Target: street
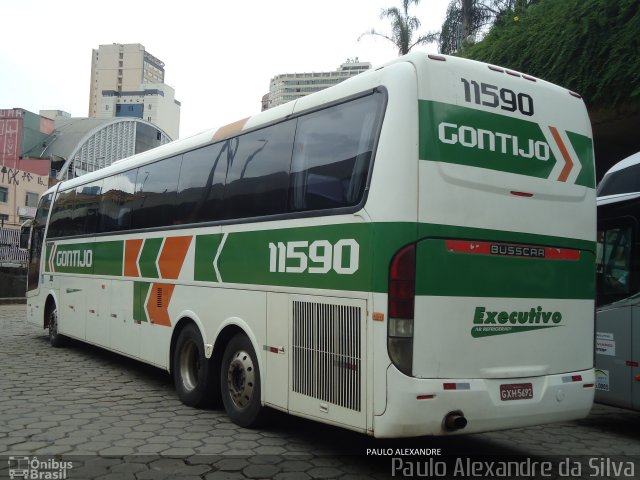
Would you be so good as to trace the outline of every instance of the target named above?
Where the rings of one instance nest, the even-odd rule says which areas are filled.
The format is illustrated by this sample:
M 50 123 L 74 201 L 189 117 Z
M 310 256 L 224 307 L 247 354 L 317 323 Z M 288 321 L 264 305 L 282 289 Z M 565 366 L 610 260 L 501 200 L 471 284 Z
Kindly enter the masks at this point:
M 66 473 L 64 478 L 137 479 L 179 478 L 223 479 L 248 478 L 305 479 L 336 478 L 344 479 L 369 478 L 457 476 L 503 476 L 500 463 L 504 460 L 524 461 L 538 469 L 529 475 L 519 470 L 520 476 L 546 477 L 543 462 L 553 466 L 550 478 L 627 478 L 640 476 L 640 414 L 596 404 L 588 418 L 574 422 L 464 436 L 390 440 L 377 440 L 349 431 L 277 413 L 262 430 L 246 430 L 230 422 L 223 410 L 197 410 L 182 405 L 177 398 L 170 375 L 160 370 L 92 346 L 74 342 L 62 349 L 50 348 L 45 331 L 25 322 L 25 305 L 1 305 L 0 310 L 0 356 L 2 371 L 0 379 L 0 478 L 8 478 L 18 467 L 19 457 L 41 473 Z M 478 464 L 476 469 L 454 463 L 457 457 L 470 455 L 478 460 L 489 459 L 497 465 Z

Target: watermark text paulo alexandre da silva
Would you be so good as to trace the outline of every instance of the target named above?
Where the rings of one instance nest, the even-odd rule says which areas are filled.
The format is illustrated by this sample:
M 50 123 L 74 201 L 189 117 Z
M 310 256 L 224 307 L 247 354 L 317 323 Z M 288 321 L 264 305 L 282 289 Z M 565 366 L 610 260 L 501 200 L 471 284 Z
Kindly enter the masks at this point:
M 583 457 L 581 462 L 569 457 L 552 460 L 541 460 L 529 458 L 520 458 L 516 460 L 492 458 L 442 457 L 441 448 L 406 448 L 398 449 L 389 448 L 385 449 L 367 449 L 367 455 L 391 457 L 391 476 L 402 478 L 457 478 L 572 478 L 583 477 L 636 478 L 636 462 L 613 459 L 606 457 Z

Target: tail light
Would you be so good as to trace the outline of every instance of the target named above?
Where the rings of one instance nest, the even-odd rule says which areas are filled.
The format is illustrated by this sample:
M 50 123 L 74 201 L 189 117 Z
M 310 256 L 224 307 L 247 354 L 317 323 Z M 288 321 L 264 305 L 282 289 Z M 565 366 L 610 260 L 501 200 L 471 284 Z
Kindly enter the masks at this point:
M 388 289 L 388 352 L 391 360 L 398 369 L 407 375 L 411 375 L 413 352 L 413 333 L 415 298 L 416 259 L 415 244 L 402 248 L 393 258 L 390 265 Z

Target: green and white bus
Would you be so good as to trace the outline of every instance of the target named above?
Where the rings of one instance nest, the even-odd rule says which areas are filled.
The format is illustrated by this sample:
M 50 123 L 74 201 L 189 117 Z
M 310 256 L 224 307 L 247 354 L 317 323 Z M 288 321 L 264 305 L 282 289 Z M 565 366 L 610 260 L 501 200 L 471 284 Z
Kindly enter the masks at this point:
M 241 426 L 253 426 L 261 420 L 267 407 L 379 437 L 398 437 L 486 431 L 580 418 L 588 415 L 594 396 L 593 342 L 595 255 L 595 190 L 591 129 L 584 103 L 577 94 L 525 74 L 460 58 L 414 53 L 327 89 L 227 126 L 162 146 L 55 186 L 43 195 L 31 231 L 28 294 L 28 320 L 47 329 L 54 347 L 69 337 L 99 346 L 171 371 L 182 402 L 197 407 L 221 399 L 230 418 Z

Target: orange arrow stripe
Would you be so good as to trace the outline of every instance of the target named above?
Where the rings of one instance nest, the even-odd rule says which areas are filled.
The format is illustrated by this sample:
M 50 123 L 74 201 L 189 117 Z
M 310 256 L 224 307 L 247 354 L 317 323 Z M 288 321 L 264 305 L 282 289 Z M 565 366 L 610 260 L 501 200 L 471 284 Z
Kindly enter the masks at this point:
M 138 256 L 142 247 L 143 241 L 142 239 L 135 239 L 133 240 L 127 240 L 125 243 L 125 251 L 124 272 L 124 276 L 139 277 L 140 275 L 137 263 Z
M 549 126 L 549 128 L 559 148 L 565 162 L 565 164 L 557 180 L 565 183 L 574 165 L 569 153 L 558 131 L 555 127 Z
M 161 278 L 172 279 L 177 279 L 179 275 L 192 239 L 192 236 L 181 236 L 179 237 L 170 237 L 166 238 L 158 260 L 158 265 Z
M 168 313 L 168 309 L 175 286 L 171 284 L 166 284 L 154 283 L 151 287 L 151 291 L 147 301 L 146 308 L 149 320 L 152 323 L 165 326 L 171 326 L 170 318 Z

